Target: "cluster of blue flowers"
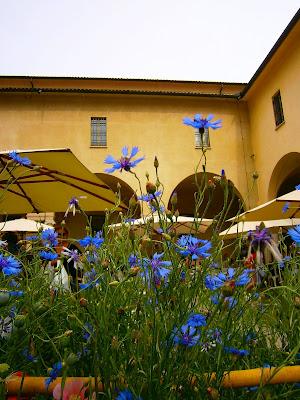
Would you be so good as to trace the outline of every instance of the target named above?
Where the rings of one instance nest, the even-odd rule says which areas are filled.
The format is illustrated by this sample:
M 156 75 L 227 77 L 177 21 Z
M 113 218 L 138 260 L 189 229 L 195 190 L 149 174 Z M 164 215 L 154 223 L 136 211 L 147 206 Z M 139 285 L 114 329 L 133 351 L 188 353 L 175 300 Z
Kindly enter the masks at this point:
M 95 236 L 95 237 L 89 235 L 85 237 L 82 239 L 78 240 L 79 244 L 83 247 L 93 247 L 99 249 L 103 242 L 104 242 L 104 238 L 102 236 L 102 232 L 97 232 L 97 233 Z

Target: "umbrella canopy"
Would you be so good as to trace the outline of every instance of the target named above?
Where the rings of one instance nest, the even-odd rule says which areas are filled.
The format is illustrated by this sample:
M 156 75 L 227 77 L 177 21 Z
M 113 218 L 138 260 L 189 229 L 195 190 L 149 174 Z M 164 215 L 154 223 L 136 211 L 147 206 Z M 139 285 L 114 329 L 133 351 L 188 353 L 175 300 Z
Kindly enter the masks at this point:
M 270 228 L 289 227 L 300 224 L 300 218 L 292 218 L 290 219 L 269 220 L 259 221 L 242 221 L 234 225 L 220 233 L 219 235 L 225 239 L 230 239 L 250 231 L 255 231 L 257 226 L 258 226 L 263 222 L 266 228 Z
M 20 165 L 12 161 L 7 151 L 0 153 L 0 213 L 12 214 L 25 213 L 53 212 L 64 211 L 68 208 L 68 203 L 72 197 L 78 198 L 80 206 L 86 211 L 101 211 L 107 208 L 112 208 L 115 204 L 115 196 L 113 192 L 103 181 L 98 178 L 81 163 L 69 149 L 55 149 L 51 150 L 29 150 L 16 152 L 22 157 L 28 158 L 32 161 L 30 165 Z M 121 205 L 120 208 L 126 208 Z
M 0 233 L 3 232 L 38 232 L 39 230 L 54 229 L 53 226 L 30 220 L 24 218 L 20 218 L 20 219 L 11 220 L 0 223 Z
M 195 221 L 194 217 L 178 216 L 178 218 L 173 217 L 172 225 L 170 220 L 167 220 L 168 224 L 171 228 L 176 230 L 177 234 L 186 234 L 201 233 L 205 233 L 209 226 L 212 224 L 213 220 L 211 219 L 204 219 Z M 154 215 L 143 218 L 137 219 L 133 221 L 125 223 L 126 225 L 130 226 L 143 235 L 145 225 L 150 224 L 156 232 L 160 227 L 160 220 L 158 215 Z M 124 224 L 124 223 L 117 223 L 109 226 L 110 230 L 116 229 L 120 229 Z
M 233 218 L 229 219 L 229 221 L 240 221 L 241 219 L 244 221 L 261 221 L 283 219 L 288 219 L 297 217 L 297 213 L 299 216 L 300 206 L 300 190 L 295 190 L 293 191 L 263 204 L 259 206 L 249 210 Z M 284 213 L 283 208 L 286 203 L 289 203 L 289 207 Z

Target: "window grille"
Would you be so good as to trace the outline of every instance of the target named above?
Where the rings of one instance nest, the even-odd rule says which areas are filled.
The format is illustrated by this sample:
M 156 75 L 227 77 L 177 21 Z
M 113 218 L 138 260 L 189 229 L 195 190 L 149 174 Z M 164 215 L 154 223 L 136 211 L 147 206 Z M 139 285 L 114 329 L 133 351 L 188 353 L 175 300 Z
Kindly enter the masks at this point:
M 106 147 L 107 145 L 107 122 L 106 117 L 92 117 L 91 120 L 91 146 L 99 146 Z
M 274 112 L 275 122 L 276 127 L 280 125 L 284 122 L 284 117 L 282 105 L 281 96 L 280 91 L 277 91 L 272 98 L 273 108 Z
M 196 129 L 195 134 L 195 148 L 210 148 L 210 142 L 209 133 L 209 129 L 207 128 L 205 128 L 203 133 L 201 134 L 199 129 Z

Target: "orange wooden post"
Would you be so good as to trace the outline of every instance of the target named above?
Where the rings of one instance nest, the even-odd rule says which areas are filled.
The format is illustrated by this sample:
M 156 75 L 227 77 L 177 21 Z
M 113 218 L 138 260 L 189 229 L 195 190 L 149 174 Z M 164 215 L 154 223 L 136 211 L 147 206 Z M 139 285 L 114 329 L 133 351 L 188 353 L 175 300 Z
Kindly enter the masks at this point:
M 30 395 L 35 394 L 46 394 L 52 393 L 55 386 L 62 381 L 62 378 L 58 378 L 50 384 L 47 389 L 45 382 L 48 377 L 25 377 L 22 385 L 22 378 L 20 377 L 11 376 L 6 379 L 5 384 L 7 394 L 17 394 L 21 391 L 22 394 L 26 394 Z M 95 389 L 95 378 L 85 377 L 67 377 L 65 382 L 79 381 L 85 384 L 93 390 Z M 99 379 L 97 385 L 98 391 L 103 391 L 103 386 Z
M 246 370 L 232 371 L 224 374 L 221 386 L 225 388 L 231 388 L 248 387 L 269 384 L 276 384 L 295 383 L 300 382 L 300 365 L 298 366 L 290 366 L 279 368 L 274 367 L 270 368 L 259 368 Z M 43 394 L 52 392 L 56 384 L 61 382 L 62 378 L 58 378 L 50 384 L 48 390 L 46 389 L 45 380 L 49 377 L 25 377 L 23 382 L 21 394 Z M 22 378 L 13 376 L 7 378 L 5 382 L 6 390 L 8 394 L 18 394 L 21 388 Z M 65 382 L 80 381 L 88 385 L 91 390 L 95 390 L 95 378 L 85 377 L 68 377 Z M 216 378 L 215 374 L 211 374 L 206 384 L 211 385 Z M 99 379 L 97 383 L 98 390 L 103 392 L 103 386 Z

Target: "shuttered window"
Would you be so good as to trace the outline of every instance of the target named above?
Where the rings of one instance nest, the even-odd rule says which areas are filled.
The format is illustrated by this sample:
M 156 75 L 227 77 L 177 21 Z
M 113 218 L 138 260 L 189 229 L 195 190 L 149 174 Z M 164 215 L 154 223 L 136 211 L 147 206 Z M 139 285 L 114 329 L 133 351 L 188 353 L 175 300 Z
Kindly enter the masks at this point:
M 91 120 L 91 146 L 99 146 L 106 147 L 107 145 L 107 122 L 106 117 L 92 117 Z
M 200 134 L 199 129 L 196 129 L 195 134 L 195 148 L 208 148 L 210 147 L 209 130 L 208 128 L 205 128 L 204 133 Z
M 275 119 L 275 123 L 276 127 L 280 125 L 284 122 L 284 117 L 282 104 L 280 91 L 277 91 L 272 98 L 274 115 Z

